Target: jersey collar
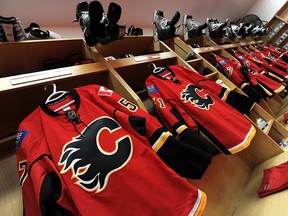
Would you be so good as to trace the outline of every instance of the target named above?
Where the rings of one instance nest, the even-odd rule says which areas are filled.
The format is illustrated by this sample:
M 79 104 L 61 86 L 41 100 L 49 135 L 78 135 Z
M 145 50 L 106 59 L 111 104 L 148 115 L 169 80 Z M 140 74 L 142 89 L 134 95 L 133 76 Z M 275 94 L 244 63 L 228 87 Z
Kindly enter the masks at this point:
M 65 114 L 61 114 L 57 112 L 55 112 L 48 107 L 49 104 L 45 104 L 45 102 L 43 102 L 40 106 L 41 109 L 47 114 L 51 116 L 60 116 Z M 76 102 L 74 102 L 76 106 L 76 109 L 77 111 L 80 105 L 80 97 L 78 93 L 75 89 L 71 89 L 70 91 L 69 89 L 69 95 L 71 95 L 75 101 Z M 63 97 L 59 98 L 59 101 L 65 98 L 66 96 L 67 98 L 67 95 L 63 95 Z
M 156 77 L 160 79 L 167 80 L 172 80 L 174 83 L 179 84 L 180 84 L 180 82 L 176 77 L 175 73 L 174 72 L 170 67 L 167 67 L 159 72 L 153 73 L 155 72 L 151 73 Z

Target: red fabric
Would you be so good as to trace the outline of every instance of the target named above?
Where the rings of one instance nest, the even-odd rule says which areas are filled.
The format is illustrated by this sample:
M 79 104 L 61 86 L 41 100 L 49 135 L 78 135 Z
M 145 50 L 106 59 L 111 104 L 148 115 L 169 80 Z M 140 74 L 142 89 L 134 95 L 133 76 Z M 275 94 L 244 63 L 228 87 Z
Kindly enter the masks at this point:
M 271 64 L 270 64 L 264 60 L 265 55 L 258 50 L 246 50 L 251 54 L 249 55 L 245 55 L 245 57 L 258 64 L 259 64 L 266 69 L 271 72 L 275 75 L 281 76 L 283 79 L 288 78 L 285 66 L 287 64 L 279 59 L 278 59 L 276 64 L 276 60 L 272 60 L 270 57 Z M 274 66 L 282 66 L 281 69 L 280 69 Z M 267 55 L 266 57 L 268 58 Z
M 288 161 L 276 166 L 266 169 L 264 169 L 263 173 L 263 179 L 261 185 L 258 189 L 257 191 L 258 195 L 260 198 L 273 194 L 282 190 L 283 190 L 288 187 Z
M 220 56 L 216 56 L 215 58 L 216 60 L 220 65 L 223 69 L 226 75 L 236 86 L 241 88 L 241 87 L 244 83 L 248 83 L 248 82 L 240 70 L 241 66 L 238 62 L 227 59 Z M 255 86 L 257 84 L 256 82 Z
M 284 115 L 283 121 L 286 125 L 288 122 L 288 112 L 284 113 Z

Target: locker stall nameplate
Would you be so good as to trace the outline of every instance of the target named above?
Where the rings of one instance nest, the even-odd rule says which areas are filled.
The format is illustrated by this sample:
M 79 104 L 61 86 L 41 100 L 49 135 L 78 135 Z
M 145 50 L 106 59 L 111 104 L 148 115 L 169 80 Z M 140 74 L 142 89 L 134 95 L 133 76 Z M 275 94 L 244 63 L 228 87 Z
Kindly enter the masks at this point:
M 30 73 L 28 74 L 18 75 L 10 79 L 10 83 L 13 85 L 15 85 L 37 81 L 52 78 L 64 76 L 69 75 L 73 74 L 72 73 L 70 69 L 52 69 L 54 70 L 49 70 L 38 72 Z

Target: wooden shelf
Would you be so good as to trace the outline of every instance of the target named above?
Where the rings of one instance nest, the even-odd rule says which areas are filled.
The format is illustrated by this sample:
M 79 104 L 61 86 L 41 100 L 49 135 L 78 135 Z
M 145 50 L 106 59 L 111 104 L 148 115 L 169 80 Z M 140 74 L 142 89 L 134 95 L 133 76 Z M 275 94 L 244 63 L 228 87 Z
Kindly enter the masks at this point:
M 27 87 L 31 87 L 44 84 L 48 82 L 52 82 L 63 79 L 71 78 L 75 78 L 79 76 L 83 76 L 88 75 L 94 73 L 104 73 L 108 71 L 107 67 L 101 62 L 94 63 L 83 65 L 73 66 L 62 68 L 42 71 L 34 72 L 6 77 L 0 78 L 0 90 L 1 94 L 12 91 L 17 91 L 23 88 Z M 97 68 L 97 70 L 94 69 Z
M 284 118 L 284 114 L 280 115 L 276 120 L 288 131 L 288 123 L 286 124 L 283 122 Z
M 162 53 L 146 55 L 144 55 L 133 57 L 121 59 L 118 59 L 113 61 L 109 61 L 109 65 L 116 69 L 119 68 L 124 67 L 128 67 L 133 65 L 146 64 L 147 64 L 163 60 L 167 59 L 171 59 L 176 58 L 176 57 L 175 53 L 169 52 L 162 52 Z
M 288 20 L 288 2 L 287 2 L 276 12 L 275 16 L 276 15 L 282 19 L 287 22 Z
M 210 38 L 205 35 L 204 35 L 190 39 L 184 42 L 193 48 L 195 48 L 194 45 L 196 45 L 200 47 L 209 47 L 213 46 L 211 47 L 219 46 L 214 41 L 210 40 Z M 183 40 L 183 38 L 180 39 Z
M 52 82 L 56 84 L 58 89 L 69 89 L 84 85 L 95 84 L 102 85 L 126 96 L 130 100 L 135 103 L 139 102 L 139 98 L 135 93 L 133 94 L 131 89 L 127 88 L 127 84 L 122 80 L 105 65 L 87 46 L 82 39 L 64 39 L 60 40 L 27 41 L 1 44 L 0 56 L 5 56 L 6 63 L 14 59 L 12 57 L 13 51 L 20 60 L 20 62 L 26 63 L 23 69 L 17 65 L 13 68 L 9 68 L 1 61 L 0 66 L 2 66 L 4 76 L 0 78 L 0 99 L 1 103 L 0 112 L 3 113 L 0 134 L 0 154 L 13 149 L 15 145 L 15 141 L 13 137 L 16 133 L 20 122 L 42 103 L 44 99 L 51 93 L 43 89 L 45 85 Z M 83 57 L 93 59 L 95 63 L 72 66 L 49 70 L 42 70 L 43 60 L 70 56 L 80 52 Z M 32 58 L 27 54 L 27 50 L 34 51 L 38 50 L 40 53 Z M 21 75 L 11 75 L 16 68 Z M 41 66 L 41 71 L 34 71 Z M 23 80 L 23 76 L 25 78 L 23 83 L 18 83 Z M 12 84 L 11 80 L 15 81 Z M 56 48 L 61 51 L 55 50 Z
M 235 44 L 225 44 L 220 46 L 224 49 L 228 49 L 229 47 L 229 49 L 236 48 L 240 45 L 233 43 Z

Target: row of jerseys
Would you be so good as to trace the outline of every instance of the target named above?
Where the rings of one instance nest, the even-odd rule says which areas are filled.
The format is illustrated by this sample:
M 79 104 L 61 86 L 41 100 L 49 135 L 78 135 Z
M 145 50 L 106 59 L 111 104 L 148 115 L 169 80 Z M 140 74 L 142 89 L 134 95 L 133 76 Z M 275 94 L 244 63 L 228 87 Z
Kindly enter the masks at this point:
M 213 157 L 219 153 L 234 154 L 248 148 L 256 132 L 255 128 L 243 114 L 248 114 L 255 101 L 251 98 L 232 91 L 188 68 L 177 65 L 156 68 L 146 81 L 147 92 L 153 102 L 158 119 L 110 89 L 97 85 L 82 86 L 65 92 L 59 97 L 43 103 L 21 122 L 17 137 L 16 150 L 19 178 L 22 189 L 25 215 L 90 215 L 95 212 L 100 215 L 115 215 L 120 213 L 126 215 L 161 215 L 202 215 L 206 204 L 206 193 L 187 182 L 185 178 L 200 179 L 211 163 Z
M 255 49 L 244 47 L 246 52 L 245 53 L 238 51 L 233 50 L 233 55 L 240 61 L 238 62 L 234 61 L 225 57 L 215 55 L 215 59 L 219 66 L 219 70 L 223 72 L 235 85 L 241 89 L 248 95 L 256 100 L 257 103 L 261 99 L 267 99 L 278 93 L 284 92 L 284 96 L 287 95 L 288 67 L 288 55 L 286 51 L 280 48 L 275 47 L 271 45 L 260 45 L 255 45 Z

